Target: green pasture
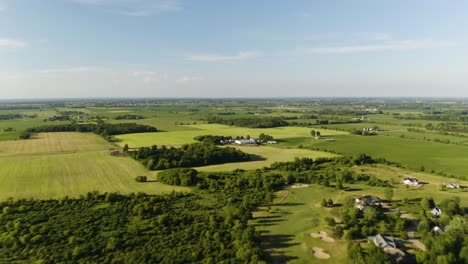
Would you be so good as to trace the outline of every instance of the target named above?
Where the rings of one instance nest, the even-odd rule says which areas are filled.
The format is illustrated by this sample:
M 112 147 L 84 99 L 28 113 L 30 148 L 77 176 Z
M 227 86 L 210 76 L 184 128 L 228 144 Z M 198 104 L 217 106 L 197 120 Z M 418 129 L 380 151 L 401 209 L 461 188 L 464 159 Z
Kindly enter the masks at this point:
M 259 129 L 255 128 L 246 128 L 215 124 L 201 124 L 197 125 L 186 125 L 186 127 L 194 130 L 163 132 L 147 133 L 133 134 L 119 135 L 115 137 L 119 142 L 117 143 L 121 146 L 127 144 L 132 148 L 136 148 L 144 146 L 158 145 L 175 146 L 196 142 L 193 138 L 200 135 L 213 135 L 230 136 L 234 137 L 239 136 L 245 136 L 258 137 L 258 135 L 262 133 L 272 135 L 275 139 L 280 140 L 299 137 L 307 137 L 311 138 L 310 133 L 311 129 L 302 127 L 283 127 Z M 346 132 L 322 129 L 316 129 L 324 136 L 344 135 L 349 134 Z
M 155 179 L 154 172 L 147 171 L 140 163 L 128 157 L 110 156 L 110 150 L 114 147 L 95 134 L 77 133 L 68 133 L 49 133 L 39 134 L 38 138 L 22 141 L 7 141 L 1 142 L 2 152 L 0 152 L 0 199 L 4 200 L 9 197 L 20 198 L 56 198 L 66 196 L 75 197 L 94 190 L 102 192 L 118 192 L 124 194 L 135 192 L 143 192 L 151 194 L 156 194 L 164 192 L 188 190 L 188 188 L 170 186 L 155 182 L 138 183 L 133 179 L 139 175 L 147 175 L 151 181 Z
M 324 140 L 314 140 L 307 146 L 349 155 L 364 153 L 376 158 L 384 158 L 390 161 L 397 162 L 405 165 L 412 169 L 420 169 L 423 165 L 425 170 L 429 171 L 433 170 L 437 172 L 441 171 L 449 175 L 454 175 L 460 177 L 468 177 L 468 147 L 451 144 L 447 144 L 418 140 L 381 135 L 375 136 L 363 136 L 350 135 L 346 136 L 335 136 L 333 142 L 328 142 Z
M 228 163 L 224 164 L 201 167 L 196 168 L 197 170 L 204 171 L 231 171 L 235 169 L 242 169 L 247 170 L 260 168 L 269 166 L 275 162 L 281 162 L 294 160 L 294 158 L 302 158 L 306 157 L 314 159 L 324 157 L 336 157 L 337 155 L 325 152 L 308 150 L 309 149 L 281 149 L 273 147 L 267 146 L 237 146 L 237 148 L 256 157 L 254 160 L 248 162 Z

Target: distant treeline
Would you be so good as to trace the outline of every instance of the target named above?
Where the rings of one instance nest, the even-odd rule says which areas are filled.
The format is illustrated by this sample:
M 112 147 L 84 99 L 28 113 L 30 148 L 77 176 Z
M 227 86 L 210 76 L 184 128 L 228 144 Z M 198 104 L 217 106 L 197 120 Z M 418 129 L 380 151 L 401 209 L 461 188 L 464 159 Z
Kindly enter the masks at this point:
M 105 137 L 108 136 L 123 134 L 136 133 L 157 132 L 156 128 L 151 126 L 132 123 L 128 123 L 112 124 L 101 122 L 97 124 L 89 123 L 83 124 L 73 123 L 69 124 L 47 125 L 28 129 L 20 135 L 20 139 L 26 139 L 30 138 L 32 133 L 51 132 L 92 132 Z
M 219 117 L 210 117 L 207 119 L 207 123 L 211 123 L 222 124 L 232 126 L 246 127 L 253 128 L 268 128 L 286 126 L 290 124 L 282 118 L 276 117 L 264 117 L 246 118 L 226 119 Z
M 172 147 L 168 148 L 164 145 L 159 148 L 155 145 L 151 147 L 142 147 L 135 151 L 129 151 L 130 156 L 139 161 L 151 170 L 161 170 L 179 167 L 187 167 L 202 166 L 232 162 L 240 162 L 250 160 L 250 155 L 234 148 L 228 147 L 221 148 L 209 143 L 194 143 L 192 144 L 184 145 L 179 148 Z
M 146 117 L 139 115 L 127 114 L 129 115 L 120 115 L 114 118 L 117 120 L 136 120 L 143 119 Z
M 35 118 L 38 116 L 35 114 L 31 115 L 21 114 L 1 114 L 0 116 L 0 120 L 10 120 L 14 119 L 31 118 Z

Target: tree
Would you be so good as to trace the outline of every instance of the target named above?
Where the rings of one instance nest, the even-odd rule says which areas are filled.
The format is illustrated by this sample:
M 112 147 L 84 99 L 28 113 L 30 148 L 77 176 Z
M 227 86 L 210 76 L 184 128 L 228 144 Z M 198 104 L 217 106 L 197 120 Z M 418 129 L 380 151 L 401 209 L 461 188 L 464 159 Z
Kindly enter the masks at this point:
M 128 145 L 129 144 L 125 144 L 123 148 L 123 151 L 126 152 L 127 152 L 129 148 Z
M 327 202 L 325 198 L 324 198 L 321 203 L 322 208 L 323 207 L 327 207 Z
M 138 176 L 134 179 L 138 182 L 146 182 L 147 180 L 147 176 Z
M 316 131 L 315 130 L 311 130 L 310 133 L 312 137 L 316 137 L 315 136 Z
M 338 181 L 335 187 L 336 189 L 341 190 L 344 188 L 341 182 L 342 181 Z
M 433 199 L 434 198 L 428 197 L 424 197 L 421 201 L 421 207 L 425 210 L 430 210 L 435 207 L 435 203 Z
M 334 218 L 330 217 L 325 217 L 324 219 L 328 226 L 332 227 L 336 226 L 336 222 Z
M 327 206 L 333 206 L 333 201 L 330 197 L 327 201 Z

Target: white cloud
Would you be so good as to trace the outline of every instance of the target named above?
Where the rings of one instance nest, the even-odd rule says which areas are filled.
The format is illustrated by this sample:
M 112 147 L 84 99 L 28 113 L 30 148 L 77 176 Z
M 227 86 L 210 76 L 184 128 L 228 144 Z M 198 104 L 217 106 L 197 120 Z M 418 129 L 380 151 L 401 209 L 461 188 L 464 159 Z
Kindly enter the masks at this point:
M 162 12 L 168 12 L 181 10 L 182 6 L 178 0 L 70 0 L 73 2 L 80 4 L 93 6 L 100 7 L 112 12 L 118 13 L 123 15 L 134 16 L 150 16 Z
M 193 54 L 187 55 L 185 56 L 185 60 L 192 61 L 203 61 L 208 62 L 229 61 L 236 61 L 254 58 L 258 56 L 258 52 L 248 51 L 241 51 L 234 55 L 229 55 L 207 54 Z
M 14 39 L 4 38 L 0 38 L 0 47 L 18 48 L 23 48 L 27 46 L 27 43 L 23 41 Z
M 36 71 L 39 73 L 48 74 L 55 74 L 72 73 L 76 73 L 95 72 L 103 69 L 93 66 L 79 66 L 77 67 L 68 67 L 52 68 L 40 70 Z
M 305 52 L 311 54 L 342 54 L 361 53 L 366 52 L 389 51 L 397 51 L 419 49 L 423 49 L 443 47 L 452 47 L 458 45 L 453 42 L 443 41 L 421 40 L 404 40 L 402 41 L 384 41 L 379 43 L 361 44 L 351 45 L 335 46 L 317 47 L 309 48 L 305 49 Z
M 180 76 L 177 80 L 176 78 L 176 83 L 181 84 L 186 84 L 194 82 L 201 81 L 205 80 L 205 78 L 201 76 L 197 76 L 183 75 L 185 76 Z
M 144 83 L 147 84 L 158 83 L 162 81 L 163 80 L 167 79 L 167 78 L 166 74 L 158 73 L 160 72 L 150 71 L 135 71 L 130 74 L 130 75 L 135 78 L 140 80 Z

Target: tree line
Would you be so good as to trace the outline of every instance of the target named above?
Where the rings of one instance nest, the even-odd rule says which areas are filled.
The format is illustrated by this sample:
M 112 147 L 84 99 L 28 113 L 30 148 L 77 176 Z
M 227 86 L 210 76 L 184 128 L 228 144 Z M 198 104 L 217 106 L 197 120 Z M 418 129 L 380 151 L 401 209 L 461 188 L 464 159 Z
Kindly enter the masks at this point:
M 211 123 L 222 124 L 232 126 L 246 127 L 253 128 L 269 128 L 287 126 L 290 124 L 282 118 L 276 117 L 265 117 L 245 118 L 225 119 L 221 117 L 210 117 L 206 120 L 210 125 Z
M 105 123 L 101 121 L 96 124 L 92 123 L 76 123 L 64 124 L 48 125 L 31 128 L 26 129 L 20 136 L 20 139 L 26 139 L 30 138 L 33 133 L 50 132 L 92 132 L 96 134 L 100 135 L 106 138 L 113 135 L 136 133 L 157 132 L 158 130 L 154 127 L 151 126 L 133 123 L 123 123 L 115 124 Z
M 134 151 L 126 151 L 130 156 L 139 161 L 149 169 L 152 170 L 161 170 L 179 167 L 188 167 L 203 166 L 223 163 L 248 161 L 251 159 L 250 155 L 232 147 L 217 147 L 216 145 L 204 142 L 205 143 L 196 143 L 183 145 L 179 148 L 153 145 L 152 147 L 141 147 Z

